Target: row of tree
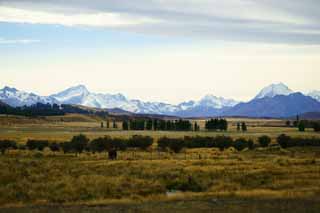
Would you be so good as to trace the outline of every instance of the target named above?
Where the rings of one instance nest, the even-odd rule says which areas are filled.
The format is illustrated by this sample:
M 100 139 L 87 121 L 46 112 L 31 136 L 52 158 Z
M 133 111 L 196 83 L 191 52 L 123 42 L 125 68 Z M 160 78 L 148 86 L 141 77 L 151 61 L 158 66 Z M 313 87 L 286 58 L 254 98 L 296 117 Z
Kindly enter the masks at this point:
M 64 115 L 65 113 L 60 107 L 60 106 L 56 104 L 50 105 L 52 104 L 45 104 L 37 103 L 37 104 L 30 106 L 16 107 L 12 107 L 8 105 L 0 105 L 0 114 L 20 115 L 25 116 L 51 116 Z
M 64 104 L 60 105 L 56 104 L 49 104 L 37 103 L 35 104 L 30 106 L 12 107 L 8 105 L 4 104 L 0 104 L 0 114 L 15 115 L 27 116 L 31 117 L 38 116 L 59 116 L 64 115 L 67 113 L 92 114 L 95 114 L 100 116 L 104 116 L 104 117 L 108 115 L 108 112 L 104 111 L 98 111 L 96 112 L 81 108 L 76 106 Z
M 233 147 L 237 150 L 240 151 L 246 148 L 250 149 L 254 149 L 256 146 L 253 140 L 249 139 L 241 138 L 234 139 L 230 137 L 226 136 L 206 137 L 202 137 L 198 136 L 194 137 L 185 136 L 184 138 L 171 138 L 163 137 L 158 140 L 158 147 L 163 150 L 170 150 L 177 153 L 186 148 L 218 148 L 222 151 L 231 147 Z M 258 140 L 261 147 L 265 147 L 270 144 L 271 140 L 268 136 L 261 136 Z
M 119 150 L 125 150 L 129 148 L 144 150 L 150 149 L 154 141 L 153 137 L 147 136 L 136 135 L 127 139 L 123 138 L 112 138 L 108 136 L 97 138 L 90 141 L 85 135 L 79 134 L 81 135 L 74 136 L 70 141 L 62 143 L 50 142 L 46 140 L 28 140 L 25 146 L 17 146 L 16 141 L 6 140 L 0 141 L 0 150 L 3 154 L 7 149 L 18 149 L 16 148 L 43 151 L 47 146 L 52 152 L 62 151 L 65 153 L 81 153 L 85 151 L 94 153 L 109 152 L 109 155 L 115 153 Z M 258 146 L 263 147 L 269 146 L 271 142 L 271 138 L 268 136 L 262 136 L 258 138 L 258 144 L 255 144 L 253 140 L 242 138 L 234 139 L 227 136 L 205 137 L 198 136 L 194 137 L 185 136 L 184 138 L 173 138 L 163 137 L 158 140 L 158 149 L 165 151 L 169 150 L 177 153 L 186 148 L 218 148 L 222 150 L 232 147 L 239 151 L 247 148 L 249 149 L 253 149 Z M 276 138 L 278 144 L 283 148 L 299 146 L 320 146 L 320 138 L 293 138 L 284 134 L 282 134 Z
M 277 140 L 278 144 L 283 148 L 296 147 L 313 146 L 320 146 L 320 139 L 318 138 L 299 138 L 301 137 L 294 138 L 290 136 L 283 134 L 279 136 L 278 135 Z
M 212 131 L 210 130 L 217 131 L 215 130 L 227 131 L 228 127 L 228 123 L 226 119 L 219 119 L 215 118 L 217 119 L 211 119 L 206 121 L 205 124 L 205 129 L 209 130 Z
M 89 151 L 94 153 L 97 152 L 101 152 L 115 150 L 124 150 L 128 148 L 136 148 L 140 149 L 145 150 L 153 144 L 153 138 L 148 136 L 135 135 L 128 139 L 122 138 L 112 138 L 109 136 L 101 137 L 94 139 L 90 141 L 85 135 L 81 134 L 73 137 L 70 141 L 61 143 L 57 143 L 55 142 L 51 143 L 45 140 L 28 140 L 26 144 L 26 148 L 30 150 L 36 150 L 41 151 L 47 147 L 54 151 L 58 151 L 62 150 L 65 153 L 81 153 L 84 151 Z
M 123 121 L 122 126 L 123 130 L 140 130 L 169 131 L 190 131 L 194 130 L 195 131 L 199 131 L 200 129 L 199 125 L 196 122 L 193 126 L 189 120 L 178 119 L 180 120 L 170 120 L 150 119 L 135 119 L 131 120 L 127 120 Z
M 123 121 L 122 126 L 123 130 L 151 130 L 158 131 L 156 130 L 165 131 L 200 131 L 200 127 L 198 123 L 196 122 L 193 123 L 188 120 L 178 119 L 180 120 L 172 120 L 150 119 L 134 119 L 132 120 L 127 120 Z M 221 130 L 222 131 L 227 131 L 228 127 L 228 123 L 226 119 L 210 119 L 205 122 L 205 129 L 211 131 Z

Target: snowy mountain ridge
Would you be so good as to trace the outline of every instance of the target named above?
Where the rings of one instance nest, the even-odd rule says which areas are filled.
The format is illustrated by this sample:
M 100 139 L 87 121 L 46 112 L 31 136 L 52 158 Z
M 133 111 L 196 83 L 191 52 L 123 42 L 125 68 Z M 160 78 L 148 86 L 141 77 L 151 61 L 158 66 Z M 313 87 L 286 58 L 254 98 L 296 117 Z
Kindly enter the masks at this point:
M 129 99 L 120 93 L 116 94 L 91 93 L 84 85 L 78 85 L 67 89 L 51 96 L 39 96 L 35 94 L 22 91 L 7 86 L 0 90 L 0 101 L 7 104 L 15 107 L 18 106 L 30 105 L 38 103 L 61 104 L 70 104 L 81 105 L 89 107 L 111 109 L 116 108 L 135 113 L 146 114 L 155 114 L 170 115 L 186 117 L 195 117 L 218 116 L 224 115 L 227 111 L 230 115 L 236 112 L 243 112 L 244 109 L 237 109 L 245 103 L 240 103 L 232 99 L 228 99 L 221 97 L 214 96 L 209 94 L 197 101 L 193 100 L 174 105 L 160 102 L 149 102 L 133 99 Z M 277 84 L 272 84 L 263 88 L 253 100 L 254 101 L 256 100 L 266 104 L 282 96 L 289 96 L 298 102 L 295 104 L 300 104 L 300 101 L 305 99 L 297 95 L 291 96 L 294 92 L 281 82 Z M 303 96 L 311 98 L 320 103 L 320 91 L 313 91 Z M 245 111 L 255 112 L 254 102 L 252 102 L 252 105 L 246 105 L 250 108 Z M 315 106 L 313 102 L 306 99 L 305 103 L 311 103 Z
M 135 113 L 154 114 L 160 114 L 175 115 L 179 112 L 186 110 L 189 110 L 195 107 L 200 107 L 220 109 L 236 105 L 238 102 L 231 99 L 225 99 L 221 97 L 217 97 L 212 95 L 207 95 L 198 101 L 189 101 L 176 105 L 159 102 L 146 102 L 133 99 L 129 99 L 120 93 L 116 94 L 91 93 L 84 85 L 79 85 L 77 86 L 71 87 L 65 90 L 47 97 L 43 96 L 38 96 L 34 94 L 20 91 L 14 88 L 5 87 L 4 89 L 0 90 L 0 100 L 13 106 L 31 105 L 39 102 L 43 103 L 72 104 L 81 105 L 89 107 L 102 108 L 118 108 Z

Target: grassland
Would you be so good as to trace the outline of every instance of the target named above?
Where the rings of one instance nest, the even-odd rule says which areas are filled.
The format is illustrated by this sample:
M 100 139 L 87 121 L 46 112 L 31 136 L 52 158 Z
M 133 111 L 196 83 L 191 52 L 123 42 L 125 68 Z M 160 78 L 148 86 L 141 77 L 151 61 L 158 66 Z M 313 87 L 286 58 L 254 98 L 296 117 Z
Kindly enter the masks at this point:
M 216 149 L 191 149 L 179 154 L 167 153 L 154 151 L 130 151 L 120 152 L 119 160 L 113 161 L 106 160 L 106 153 L 97 154 L 83 153 L 77 157 L 72 154 L 54 153 L 48 150 L 41 152 L 22 150 L 12 150 L 5 154 L 0 156 L 0 212 L 47 212 L 51 211 L 70 212 L 97 212 L 102 211 L 121 212 L 125 211 L 138 212 L 161 212 L 170 210 L 176 212 L 210 212 L 214 211 L 261 212 L 279 211 L 286 212 L 318 212 L 320 208 L 320 147 L 311 147 L 283 149 L 275 147 L 253 149 L 239 152 L 231 149 L 222 152 Z M 150 135 L 156 138 L 163 136 L 176 137 L 182 137 L 186 135 L 217 135 L 222 133 L 216 132 L 157 132 L 147 131 L 139 132 L 100 128 L 101 119 L 94 117 L 82 117 L 71 115 L 64 117 L 33 119 L 14 117 L 0 117 L 0 139 L 13 139 L 23 144 L 28 139 L 47 139 L 57 141 L 64 141 L 79 133 L 83 133 L 92 138 L 105 135 L 128 137 L 135 134 Z M 239 119 L 229 120 L 231 124 L 230 129 L 225 135 L 236 137 L 243 137 L 255 139 L 264 133 L 274 138 L 283 132 L 291 136 L 320 137 L 319 135 L 310 130 L 302 133 L 293 128 L 288 128 L 284 126 L 285 121 L 277 120 L 267 120 L 245 119 L 249 127 L 248 132 L 244 133 L 237 132 L 234 125 Z

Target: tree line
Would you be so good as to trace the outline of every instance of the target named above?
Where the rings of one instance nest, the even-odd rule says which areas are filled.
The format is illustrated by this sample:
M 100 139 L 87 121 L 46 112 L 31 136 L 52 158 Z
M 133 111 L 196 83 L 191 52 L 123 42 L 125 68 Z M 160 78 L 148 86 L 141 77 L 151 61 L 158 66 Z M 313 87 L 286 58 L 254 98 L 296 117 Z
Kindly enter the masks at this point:
M 304 132 L 306 128 L 308 128 L 312 129 L 316 132 L 320 132 L 320 123 L 319 121 L 305 120 L 300 120 L 300 118 L 297 114 L 296 119 L 297 120 L 293 121 L 287 120 L 286 122 L 286 126 L 289 127 L 297 127 L 300 132 Z
M 99 111 L 95 112 L 77 107 L 75 106 L 64 104 L 60 105 L 56 104 L 49 104 L 37 103 L 35 104 L 30 106 L 12 107 L 6 104 L 0 105 L 0 114 L 15 115 L 26 116 L 30 117 L 39 116 L 61 116 L 66 114 L 67 113 L 91 114 L 95 114 L 101 116 L 106 116 L 109 114 L 105 111 Z
M 196 121 L 194 125 L 188 120 L 178 119 L 180 120 L 173 120 L 153 119 L 132 119 L 130 120 L 124 120 L 122 124 L 123 131 L 124 130 L 144 130 L 165 131 L 190 131 L 195 130 L 193 131 L 198 131 L 201 129 L 200 128 Z
M 221 119 L 215 118 L 217 119 L 211 119 L 206 121 L 205 124 L 205 129 L 210 130 L 217 131 L 215 130 L 227 131 L 228 127 L 228 123 L 226 119 Z
M 153 119 L 132 119 L 130 120 L 124 120 L 122 123 L 122 129 L 125 130 L 142 130 L 165 131 L 200 131 L 200 125 L 196 122 L 192 123 L 191 121 L 182 119 L 176 120 Z M 226 119 L 210 119 L 205 122 L 205 129 L 211 131 L 215 131 L 219 130 L 223 131 L 227 131 L 228 127 L 228 123 Z
M 0 151 L 4 154 L 7 149 L 23 149 L 43 151 L 45 148 L 49 148 L 51 151 L 56 152 L 62 151 L 65 153 L 73 153 L 77 155 L 83 152 L 90 152 L 95 153 L 108 152 L 109 156 L 113 155 L 112 159 L 117 156 L 117 151 L 122 150 L 130 149 L 148 150 L 153 145 L 154 141 L 153 137 L 147 136 L 135 135 L 127 139 L 125 138 L 112 138 L 108 136 L 96 138 L 90 141 L 85 135 L 81 134 L 73 137 L 70 141 L 59 143 L 46 140 L 33 140 L 29 139 L 25 145 L 20 145 L 18 146 L 16 142 L 11 140 L 0 140 Z M 231 147 L 232 147 L 239 151 L 246 149 L 253 149 L 257 147 L 268 147 L 271 142 L 271 137 L 264 135 L 259 137 L 256 144 L 252 139 L 239 138 L 235 139 L 228 136 L 222 136 L 208 137 L 197 136 L 193 137 L 187 136 L 183 138 L 173 138 L 163 137 L 158 139 L 157 144 L 157 149 L 163 151 L 171 151 L 177 153 L 181 152 L 183 149 L 192 148 L 217 148 L 222 151 Z M 283 148 L 286 148 L 298 146 L 320 146 L 320 138 L 295 138 L 282 134 L 276 138 L 277 143 Z

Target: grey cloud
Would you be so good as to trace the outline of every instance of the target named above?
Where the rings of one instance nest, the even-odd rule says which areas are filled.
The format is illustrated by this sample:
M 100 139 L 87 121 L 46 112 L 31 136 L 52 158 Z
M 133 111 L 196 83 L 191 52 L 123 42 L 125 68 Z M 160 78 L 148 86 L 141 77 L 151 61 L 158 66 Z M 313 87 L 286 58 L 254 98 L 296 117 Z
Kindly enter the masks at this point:
M 320 8 L 320 0 L 314 0 L 231 0 L 227 1 L 209 0 L 97 0 L 28 0 L 0 0 L 0 6 L 16 7 L 17 8 L 67 14 L 75 14 L 109 12 L 118 13 L 133 19 L 140 16 L 161 20 L 159 23 L 148 24 L 148 23 L 135 26 L 121 27 L 116 29 L 157 35 L 194 37 L 206 39 L 215 39 L 231 41 L 246 41 L 274 43 L 305 44 L 320 44 Z M 259 13 L 261 10 L 261 18 Z

